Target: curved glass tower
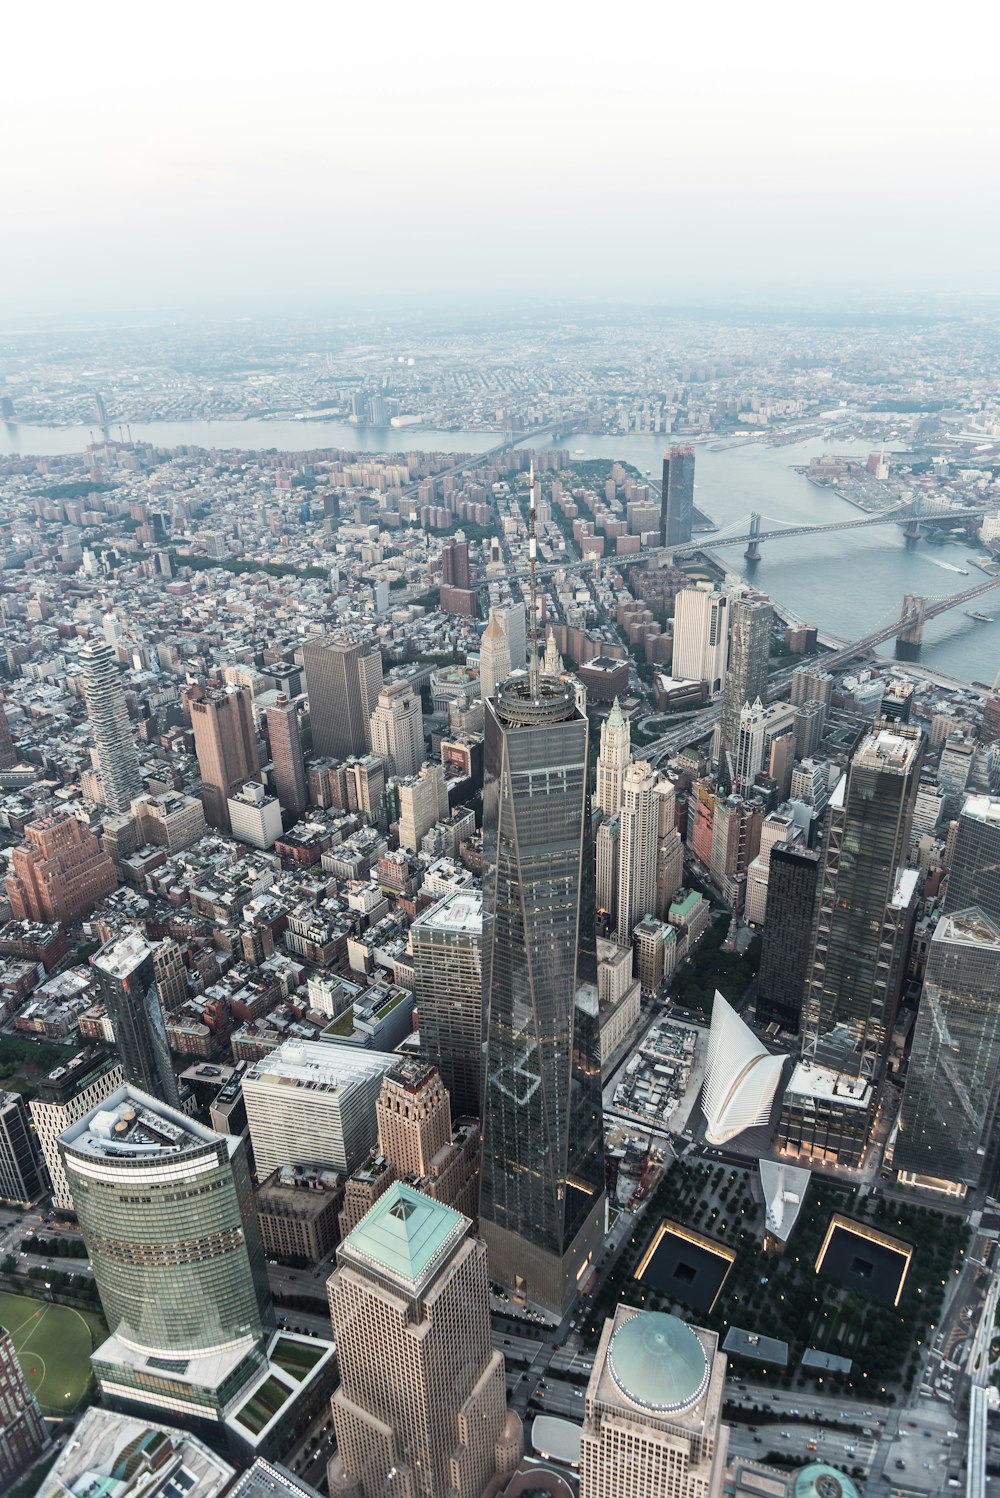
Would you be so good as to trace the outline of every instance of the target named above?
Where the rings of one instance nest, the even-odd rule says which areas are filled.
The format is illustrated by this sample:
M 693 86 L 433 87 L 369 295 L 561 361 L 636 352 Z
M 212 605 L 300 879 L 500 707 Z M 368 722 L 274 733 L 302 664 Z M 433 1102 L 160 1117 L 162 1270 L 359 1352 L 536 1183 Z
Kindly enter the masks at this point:
M 587 756 L 588 725 L 568 682 L 516 672 L 485 706 L 485 770 L 483 840 L 483 1155 L 479 1228 L 489 1248 L 492 1277 L 561 1317 L 603 1238 L 605 1201 L 596 976 L 596 942 Z

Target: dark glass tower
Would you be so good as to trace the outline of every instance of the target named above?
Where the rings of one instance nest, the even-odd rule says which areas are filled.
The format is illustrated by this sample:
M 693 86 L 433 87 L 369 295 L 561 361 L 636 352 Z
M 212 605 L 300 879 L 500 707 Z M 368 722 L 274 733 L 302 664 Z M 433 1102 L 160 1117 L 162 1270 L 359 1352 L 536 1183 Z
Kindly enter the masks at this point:
M 765 705 L 768 698 L 768 669 L 774 611 L 769 600 L 762 597 L 742 597 L 734 600 L 730 610 L 730 642 L 728 666 L 725 681 L 721 721 L 721 738 L 734 752 L 739 740 L 740 716 L 742 708 L 759 698 Z
M 489 1247 L 491 1274 L 527 1299 L 561 1316 L 573 1299 L 580 1279 L 603 1241 L 605 1205 L 596 976 L 592 842 L 589 809 L 586 718 L 576 706 L 572 686 L 551 678 L 515 673 L 486 706 L 483 840 L 483 1145 L 479 1228 Z
M 695 456 L 692 445 L 672 447 L 664 456 L 661 501 L 661 519 L 660 523 L 661 545 L 668 546 L 684 545 L 691 540 L 693 521 L 693 499 Z
M 895 1015 L 913 918 L 916 872 L 900 868 L 906 854 L 922 756 L 922 732 L 907 725 L 878 723 L 856 743 L 846 773 L 831 798 L 821 858 L 803 1017 L 803 1057 L 859 1081 L 878 1083 Z
M 977 906 L 993 921 L 1000 924 L 1000 798 L 984 795 L 971 795 L 966 798 L 959 815 L 956 841 L 946 888 L 945 909 L 950 912 Z
M 757 984 L 756 1015 L 759 1024 L 777 1023 L 784 1029 L 796 1034 L 799 1030 L 811 947 L 810 934 L 815 902 L 819 858 L 814 852 L 778 842 L 771 850 L 767 894 L 766 917 Z
M 112 940 L 91 958 L 112 1029 L 127 1084 L 148 1093 L 173 1107 L 179 1107 L 179 1097 L 155 975 L 154 954 L 140 931 L 134 930 Z
M 975 1188 L 980 1183 L 991 1154 L 990 1142 L 1000 1091 L 1000 928 L 980 910 L 974 908 L 941 918 L 931 940 L 902 1104 L 899 1132 L 892 1161 L 897 1171 Z

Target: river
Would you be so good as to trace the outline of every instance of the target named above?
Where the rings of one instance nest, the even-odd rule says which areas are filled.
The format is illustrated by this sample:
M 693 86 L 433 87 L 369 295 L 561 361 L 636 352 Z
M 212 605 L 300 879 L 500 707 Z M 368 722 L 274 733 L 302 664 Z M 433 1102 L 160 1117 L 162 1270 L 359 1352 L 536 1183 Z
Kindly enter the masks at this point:
M 899 528 L 889 526 L 765 543 L 760 564 L 747 564 L 739 546 L 722 552 L 731 566 L 799 617 L 844 638 L 855 638 L 898 615 L 905 592 L 931 597 L 957 592 L 980 579 L 974 567 L 967 578 L 950 569 L 969 566 L 965 548 L 908 547 Z M 772 448 L 756 442 L 715 453 L 702 444 L 696 448 L 696 502 L 723 531 L 758 510 L 768 520 L 810 524 L 857 518 L 861 512 L 829 491 L 817 488 L 793 468 L 825 449 L 822 441 Z M 344 422 L 248 421 L 132 423 L 131 438 L 164 446 L 230 447 L 300 451 L 327 446 L 363 451 L 486 451 L 500 441 L 496 432 L 358 427 Z M 974 622 L 960 607 L 927 624 L 921 664 L 963 680 L 992 682 L 1000 664 L 1000 592 L 977 603 L 984 613 L 995 614 L 997 623 Z M 620 458 L 659 478 L 665 439 L 661 436 L 579 436 L 564 439 L 570 448 L 588 457 Z M 46 454 L 80 451 L 91 438 L 90 429 L 32 427 L 0 424 L 0 451 Z M 866 451 L 865 446 L 837 441 L 836 451 Z

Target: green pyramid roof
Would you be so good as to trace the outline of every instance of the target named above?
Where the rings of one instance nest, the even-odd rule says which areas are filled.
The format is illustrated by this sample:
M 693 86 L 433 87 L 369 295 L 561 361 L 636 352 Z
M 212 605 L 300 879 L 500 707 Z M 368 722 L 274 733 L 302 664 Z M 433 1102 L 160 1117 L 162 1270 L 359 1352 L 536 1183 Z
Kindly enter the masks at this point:
M 411 1291 L 417 1291 L 467 1233 L 470 1221 L 457 1211 L 397 1181 L 374 1205 L 341 1246 L 341 1252 L 347 1261 L 354 1255 L 400 1282 Z
M 611 710 L 608 716 L 607 722 L 609 726 L 616 728 L 623 726 L 626 721 L 620 707 L 618 696 L 615 696 Z

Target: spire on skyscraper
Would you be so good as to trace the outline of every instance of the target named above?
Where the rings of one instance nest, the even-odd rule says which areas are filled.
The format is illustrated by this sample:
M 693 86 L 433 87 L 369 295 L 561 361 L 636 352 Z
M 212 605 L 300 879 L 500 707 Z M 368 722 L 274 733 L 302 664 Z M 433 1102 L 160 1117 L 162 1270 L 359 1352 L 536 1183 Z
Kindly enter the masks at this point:
M 537 560 L 536 515 L 533 458 L 529 470 L 529 549 L 530 605 L 528 665 L 530 694 L 534 700 L 538 698 L 539 666 L 537 644 Z

